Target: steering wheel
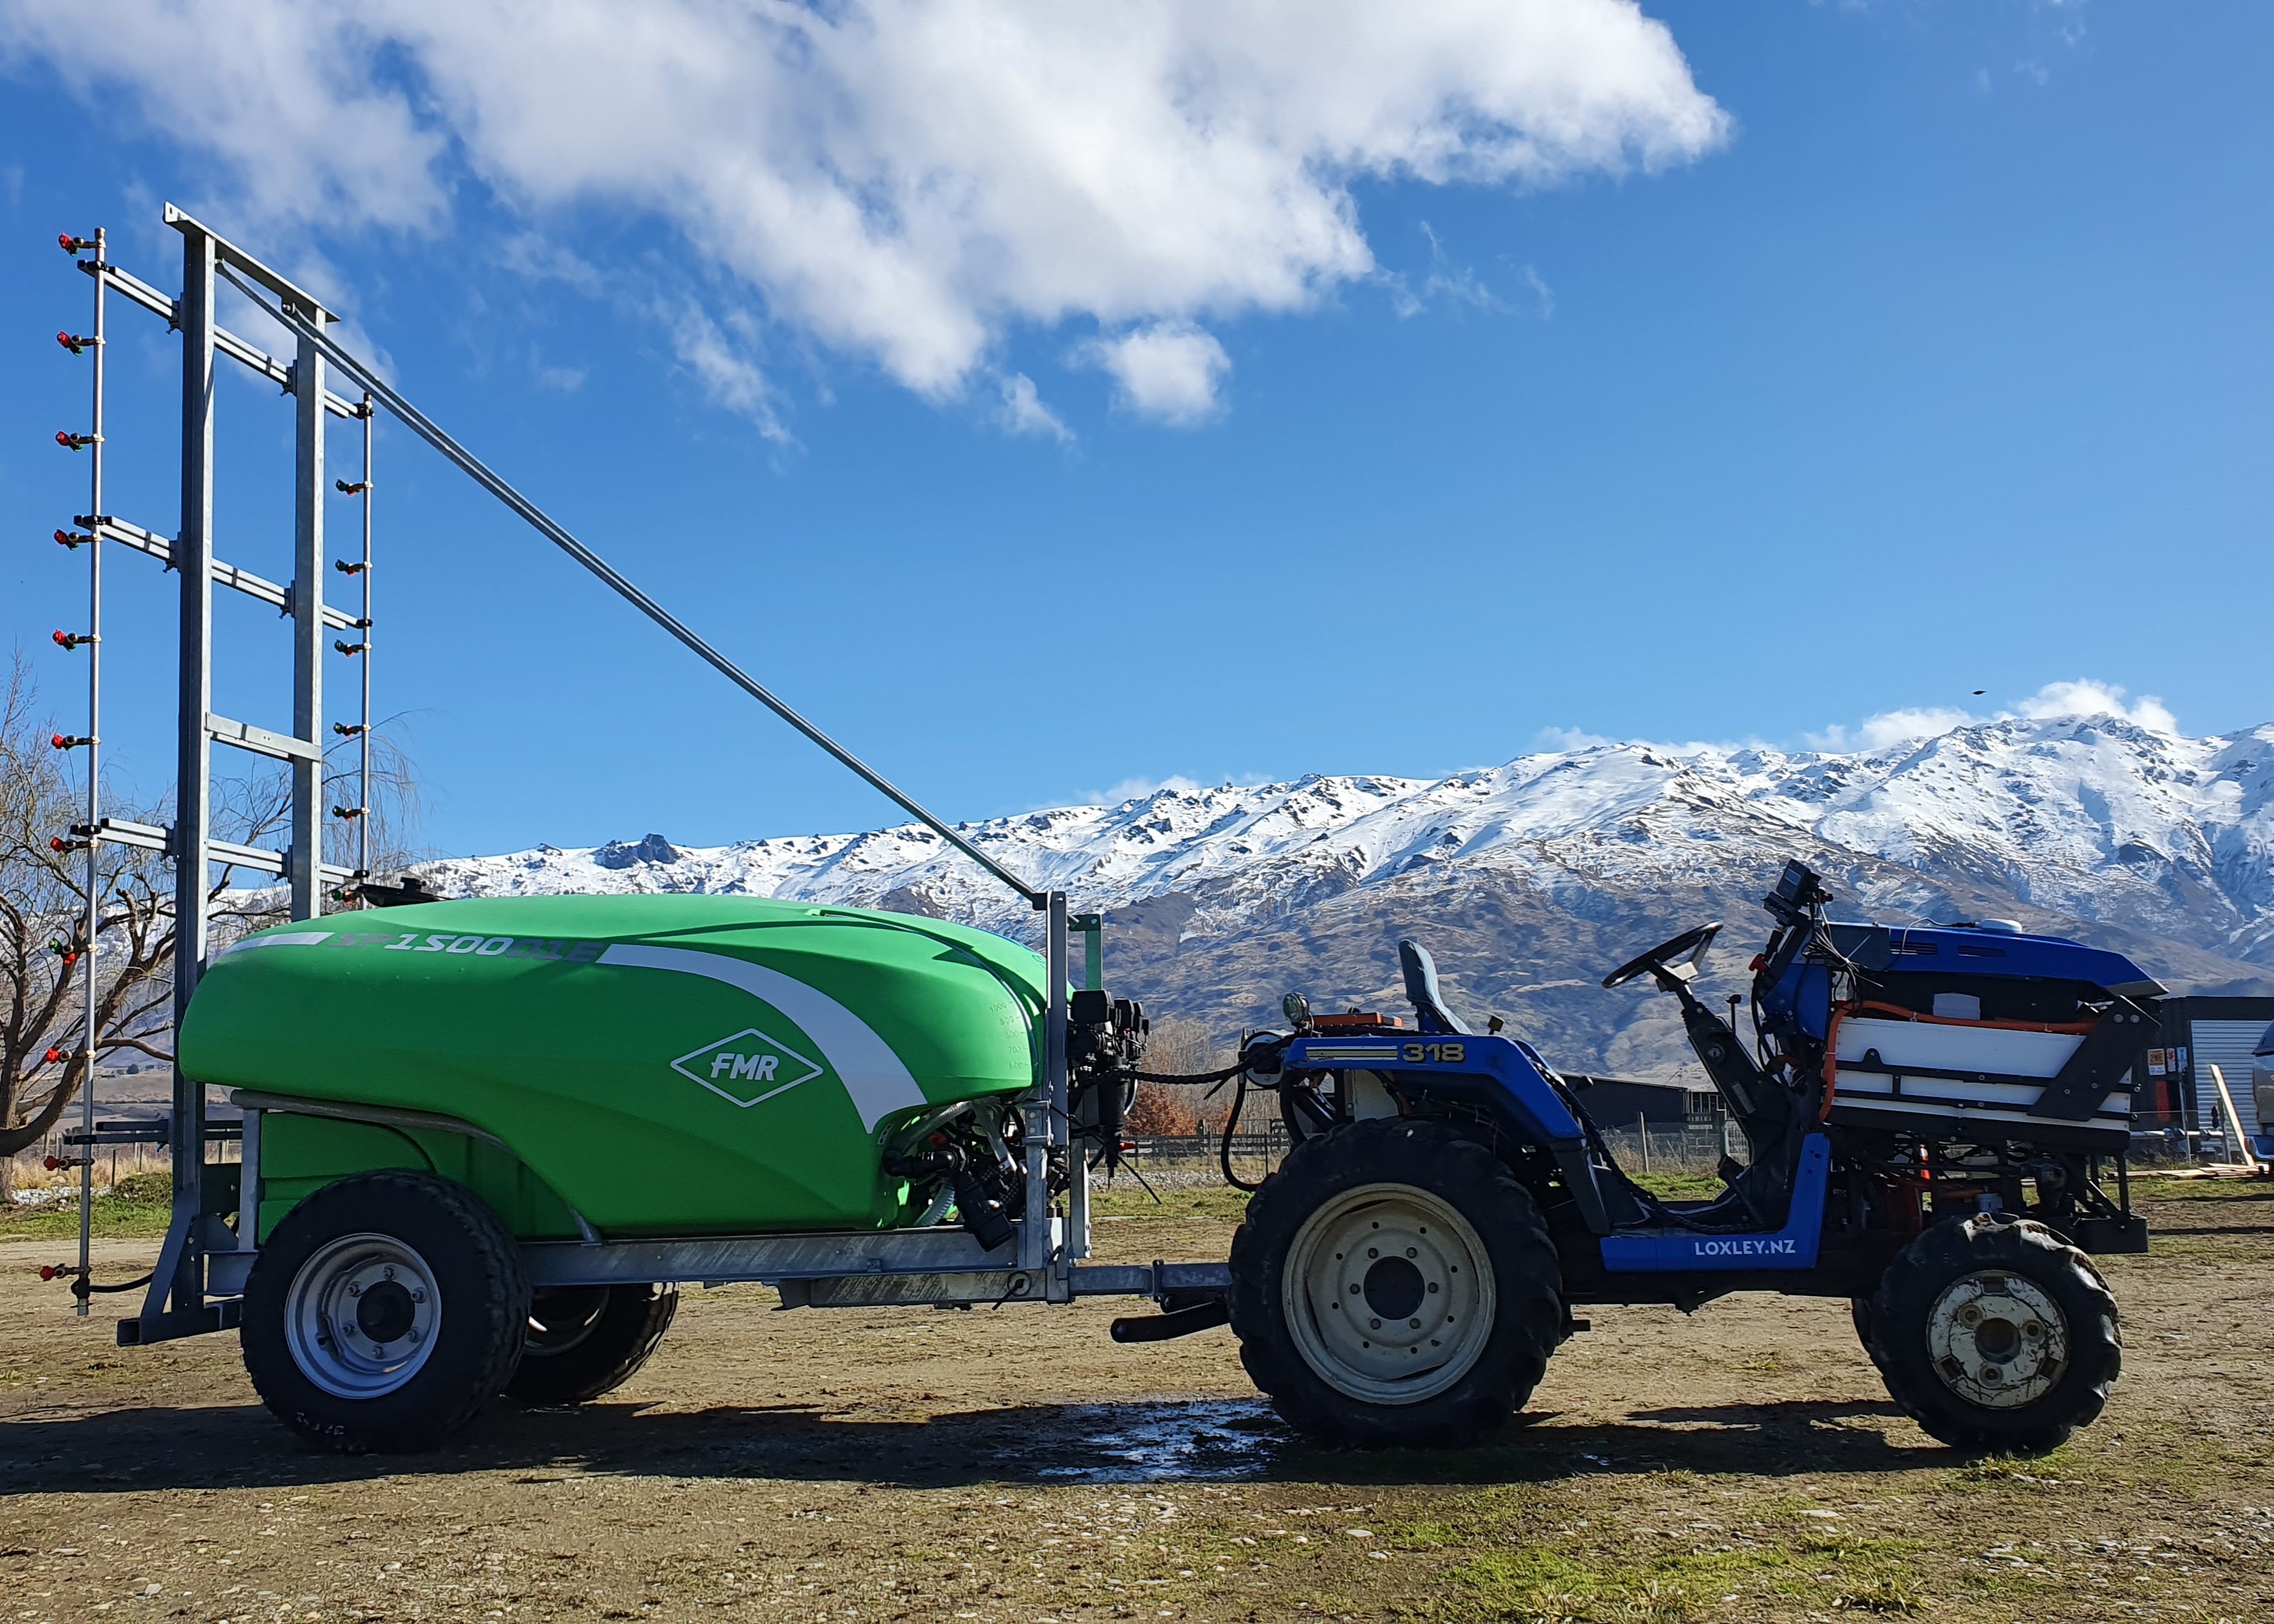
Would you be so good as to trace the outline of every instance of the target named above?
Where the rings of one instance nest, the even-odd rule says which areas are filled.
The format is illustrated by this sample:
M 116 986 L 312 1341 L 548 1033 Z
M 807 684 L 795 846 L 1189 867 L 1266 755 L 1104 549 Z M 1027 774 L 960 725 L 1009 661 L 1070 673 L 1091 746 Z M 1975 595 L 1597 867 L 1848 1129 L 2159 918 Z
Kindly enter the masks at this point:
M 1619 966 L 1602 980 L 1606 989 L 1620 987 L 1646 974 L 1666 972 L 1685 981 L 1696 974 L 1696 967 L 1721 929 L 1722 921 L 1715 921 L 1682 933 Z M 1676 968 L 1675 960 L 1686 961 Z

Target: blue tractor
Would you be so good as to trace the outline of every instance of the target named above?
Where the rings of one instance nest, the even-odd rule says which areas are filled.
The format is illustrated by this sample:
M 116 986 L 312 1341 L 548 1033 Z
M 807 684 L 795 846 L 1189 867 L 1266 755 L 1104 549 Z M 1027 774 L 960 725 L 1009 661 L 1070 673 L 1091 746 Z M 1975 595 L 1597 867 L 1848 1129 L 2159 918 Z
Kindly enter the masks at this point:
M 1291 1423 L 1315 1436 L 1359 1447 L 1463 1444 L 1487 1435 L 1523 1405 L 1586 1304 L 1670 1304 L 1686 1310 L 1744 1289 L 1849 1299 L 1860 1338 L 1897 1403 L 1937 1440 L 1967 1450 L 2044 1451 L 2099 1415 L 2120 1368 L 2117 1304 L 2088 1253 L 2145 1251 L 2146 1224 L 2131 1212 L 2125 1162 L 2135 1064 L 2165 989 L 2123 956 L 1990 921 L 1916 929 L 1833 921 L 1818 876 L 1793 861 L 1765 903 L 1775 928 L 1752 967 L 1750 1038 L 1698 997 L 1691 983 L 1720 925 L 1690 929 L 1613 971 L 1606 988 L 1646 980 L 1679 1001 L 1689 1040 L 1751 1152 L 1721 1160 L 1722 1192 L 1707 1201 L 1660 1200 L 1621 1169 L 1576 1089 L 1521 1039 L 1470 1028 L 1449 1009 L 1426 950 L 1398 944 L 1414 1025 L 1375 1015 L 1313 1016 L 1299 994 L 1286 999 L 1290 1031 L 1254 1034 L 1243 1048 L 1245 1085 L 1274 1089 L 1296 1145 L 1254 1196 L 1233 1245 L 1228 1312 L 1246 1369 Z

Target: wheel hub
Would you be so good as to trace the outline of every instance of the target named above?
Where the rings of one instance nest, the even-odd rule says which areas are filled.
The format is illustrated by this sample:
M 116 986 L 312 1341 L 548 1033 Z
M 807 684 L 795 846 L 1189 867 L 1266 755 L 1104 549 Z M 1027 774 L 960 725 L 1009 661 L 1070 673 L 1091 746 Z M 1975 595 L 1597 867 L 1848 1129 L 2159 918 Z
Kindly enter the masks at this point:
M 1490 1335 L 1495 1304 L 1489 1261 L 1480 1239 L 1456 1208 L 1434 1193 L 1412 1186 L 1382 1184 L 1346 1192 L 1319 1207 L 1296 1232 L 1283 1274 L 1284 1309 L 1299 1349 L 1312 1369 L 1335 1389 L 1366 1402 L 1417 1403 L 1454 1385 L 1473 1367 Z
M 1422 1306 L 1430 1282 L 1414 1262 L 1401 1255 L 1381 1258 L 1366 1271 L 1361 1294 L 1373 1315 L 1392 1320 L 1409 1318 Z
M 416 1323 L 418 1304 L 410 1290 L 395 1279 L 385 1277 L 364 1291 L 354 1305 L 356 1323 L 363 1336 L 379 1346 L 403 1339 Z
M 365 1233 L 338 1237 L 317 1252 L 297 1271 L 286 1297 L 285 1329 L 289 1350 L 302 1372 L 320 1389 L 342 1399 L 373 1399 L 398 1390 L 414 1377 L 431 1354 L 442 1316 L 440 1293 L 430 1267 L 416 1251 L 395 1237 Z
M 1928 1315 L 1927 1341 L 1932 1367 L 1946 1387 L 1970 1403 L 1998 1410 L 2016 1410 L 2041 1399 L 2058 1381 L 2068 1361 L 2068 1331 L 2064 1314 L 2042 1287 L 2022 1276 L 1994 1269 L 1967 1274 L 1950 1283 L 1936 1299 Z

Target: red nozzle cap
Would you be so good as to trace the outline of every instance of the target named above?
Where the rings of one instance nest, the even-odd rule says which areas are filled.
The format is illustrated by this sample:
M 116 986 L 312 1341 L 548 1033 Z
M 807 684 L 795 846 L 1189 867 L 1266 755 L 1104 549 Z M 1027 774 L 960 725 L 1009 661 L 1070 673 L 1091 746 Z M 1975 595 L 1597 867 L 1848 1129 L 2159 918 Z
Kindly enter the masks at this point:
M 89 240 L 78 237 L 67 232 L 58 233 L 57 240 L 60 247 L 65 252 L 75 255 L 91 245 Z
M 43 1158 L 43 1166 L 47 1170 L 53 1171 L 60 1169 L 64 1165 L 62 1160 L 53 1155 L 49 1155 Z
M 77 448 L 72 435 L 67 432 L 59 430 L 56 432 L 54 437 L 56 443 L 64 447 L 73 449 Z
M 51 1282 L 57 1277 L 59 1271 L 56 1266 L 40 1266 L 39 1277 L 43 1282 Z
M 64 735 L 56 733 L 51 735 L 50 742 L 53 748 L 62 749 L 70 748 L 74 741 Z
M 44 1060 L 46 1064 L 57 1064 L 65 1058 L 64 1053 L 60 1049 L 50 1046 L 45 1052 Z

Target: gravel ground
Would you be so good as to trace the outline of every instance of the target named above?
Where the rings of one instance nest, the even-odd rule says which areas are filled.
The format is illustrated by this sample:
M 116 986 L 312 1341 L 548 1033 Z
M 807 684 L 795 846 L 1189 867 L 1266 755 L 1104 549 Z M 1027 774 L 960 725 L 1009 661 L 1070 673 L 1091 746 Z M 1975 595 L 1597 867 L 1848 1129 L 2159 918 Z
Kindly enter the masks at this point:
M 119 1350 L 106 1319 L 73 1320 L 60 1288 L 26 1283 L 52 1243 L 0 1244 L 0 1617 L 21 1620 L 784 1618 L 800 1620 L 1806 1620 L 1863 1612 L 1968 1620 L 2274 1618 L 2274 1474 L 2266 1444 L 2274 1390 L 2274 1191 L 2177 1186 L 2145 1204 L 2159 1237 L 2150 1257 L 2105 1260 L 2127 1315 L 2127 1368 L 2108 1416 L 2050 1458 L 1969 1462 L 1937 1447 L 1892 1410 L 1837 1304 L 1740 1296 L 1698 1312 L 1606 1309 L 1558 1357 L 1523 1423 L 1495 1446 L 1450 1455 L 1321 1453 L 1288 1436 L 1246 1383 L 1226 1330 L 1144 1348 L 1109 1341 L 1110 1306 L 779 1313 L 760 1288 L 690 1291 L 658 1358 L 619 1394 L 578 1412 L 496 1410 L 445 1452 L 413 1459 L 331 1458 L 298 1448 L 253 1399 L 229 1336 Z M 1178 1189 L 1161 1207 L 1117 1193 L 1099 1232 L 1109 1258 L 1223 1256 L 1233 1208 L 1221 1195 Z M 148 1267 L 149 1242 L 109 1242 L 100 1251 L 109 1278 Z

